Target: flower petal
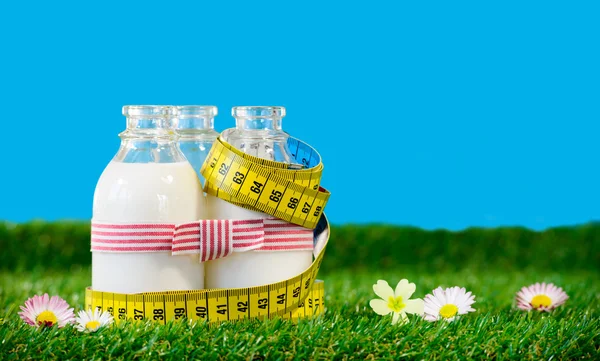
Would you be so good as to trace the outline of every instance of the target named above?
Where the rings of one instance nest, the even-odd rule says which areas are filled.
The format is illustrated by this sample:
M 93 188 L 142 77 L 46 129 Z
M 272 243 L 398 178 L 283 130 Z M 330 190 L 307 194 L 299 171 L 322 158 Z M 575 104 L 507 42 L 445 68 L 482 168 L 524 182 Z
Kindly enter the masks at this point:
M 439 309 L 440 308 L 442 307 L 442 304 L 440 300 L 435 296 L 431 294 L 427 294 L 424 299 L 424 300 L 427 305 L 428 303 L 430 307 Z
M 374 311 L 376 313 L 383 316 L 387 315 L 393 311 L 388 307 L 388 306 L 387 302 L 383 300 L 379 299 L 372 299 L 369 304 Z
M 455 304 L 456 304 L 456 297 L 457 287 L 448 287 L 450 288 L 446 288 L 444 292 L 445 292 L 446 298 L 446 303 Z
M 430 294 L 429 294 L 425 296 L 424 301 L 424 314 L 427 315 L 431 315 L 435 316 L 434 319 L 435 320 L 437 319 L 437 315 L 439 315 L 439 310 L 441 309 L 441 305 L 438 304 L 436 298 Z
M 444 305 L 448 303 L 447 300 L 445 291 L 441 286 L 433 290 L 433 296 L 437 299 L 440 304 L 440 305 Z
M 439 315 L 429 314 L 430 313 L 425 313 L 424 315 L 423 313 L 423 318 L 428 321 L 430 322 L 434 322 L 438 320 L 440 318 Z
M 396 324 L 400 318 L 400 313 L 398 312 L 394 312 L 392 318 L 392 325 Z
M 415 299 L 411 300 L 406 300 L 405 303 L 406 307 L 404 308 L 404 312 L 412 314 L 423 315 L 424 311 L 424 301 L 421 299 Z
M 392 319 L 392 324 L 395 324 L 399 322 L 399 320 L 401 324 L 405 324 L 408 323 L 408 318 L 405 312 L 394 312 Z
M 397 285 L 394 293 L 396 297 L 400 296 L 405 301 L 409 299 L 415 291 L 417 286 L 413 283 L 409 283 L 407 279 L 402 279 Z
M 392 288 L 389 285 L 387 281 L 383 280 L 379 280 L 378 279 L 377 284 L 373 285 L 373 289 L 376 295 L 380 297 L 384 300 L 389 300 L 389 297 L 394 296 L 394 292 Z

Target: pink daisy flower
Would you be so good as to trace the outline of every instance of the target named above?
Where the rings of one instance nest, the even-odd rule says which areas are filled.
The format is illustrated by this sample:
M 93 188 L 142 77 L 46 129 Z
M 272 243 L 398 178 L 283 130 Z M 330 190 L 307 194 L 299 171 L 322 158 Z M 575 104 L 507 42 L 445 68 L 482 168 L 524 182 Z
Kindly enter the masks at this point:
M 68 302 L 58 296 L 52 296 L 51 299 L 47 293 L 42 296 L 36 295 L 26 301 L 24 306 L 20 306 L 22 312 L 19 312 L 19 316 L 29 325 L 37 327 L 51 327 L 57 324 L 59 328 L 63 327 L 67 324 L 74 322 L 75 317 L 74 316 L 73 308 L 69 308 Z
M 529 311 L 533 309 L 540 311 L 544 311 L 548 312 L 561 305 L 568 299 L 568 295 L 564 292 L 562 288 L 558 287 L 551 283 L 538 283 L 522 288 L 516 295 L 517 307 L 522 310 Z

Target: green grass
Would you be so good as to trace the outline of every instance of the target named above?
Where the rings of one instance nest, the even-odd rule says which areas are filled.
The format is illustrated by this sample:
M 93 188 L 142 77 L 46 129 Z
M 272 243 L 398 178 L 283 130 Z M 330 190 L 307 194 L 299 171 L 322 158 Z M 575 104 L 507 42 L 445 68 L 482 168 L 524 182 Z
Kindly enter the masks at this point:
M 248 321 L 210 326 L 203 324 L 172 323 L 165 326 L 129 323 L 91 334 L 79 334 L 74 328 L 36 330 L 24 324 L 18 317 L 19 306 L 32 295 L 46 293 L 60 295 L 78 310 L 84 305 L 84 290 L 90 283 L 89 224 L 84 222 L 34 222 L 23 224 L 0 223 L 0 320 L 0 359 L 121 359 L 152 360 L 157 358 L 210 360 L 215 359 L 493 359 L 537 360 L 542 359 L 600 359 L 600 223 L 574 227 L 562 227 L 536 232 L 522 228 L 470 229 L 458 232 L 421 230 L 413 227 L 335 225 L 319 278 L 325 279 L 327 312 L 322 316 L 295 324 L 284 320 Z M 476 295 L 476 312 L 451 323 L 429 323 L 413 317 L 408 325 L 391 325 L 391 318 L 378 316 L 368 306 L 369 300 L 375 297 L 371 286 L 379 279 L 384 279 L 394 286 L 403 277 L 417 284 L 416 297 L 422 297 L 438 286 L 464 286 Z M 526 313 L 514 309 L 514 295 L 521 287 L 538 281 L 552 282 L 563 287 L 570 297 L 566 304 L 550 314 Z
M 600 277 L 597 271 L 579 270 L 568 272 L 552 272 L 531 268 L 517 272 L 506 272 L 497 268 L 474 272 L 469 269 L 441 272 L 433 271 L 424 265 L 419 267 L 406 267 L 377 271 L 377 267 L 360 270 L 342 269 L 321 274 L 326 283 L 326 313 L 322 316 L 295 324 L 286 320 L 248 321 L 210 326 L 203 324 L 173 323 L 163 326 L 146 323 L 129 323 L 103 330 L 95 334 L 80 334 L 73 328 L 36 330 L 24 324 L 17 316 L 18 306 L 32 295 L 46 292 L 60 295 L 78 310 L 83 306 L 83 289 L 89 285 L 90 271 L 88 267 L 75 267 L 68 271 L 46 271 L 0 272 L 0 315 L 4 320 L 0 327 L 0 354 L 2 359 L 126 359 L 147 360 L 160 358 L 216 360 L 221 359 L 383 359 L 530 359 L 598 359 L 600 355 Z M 464 285 L 476 295 L 476 313 L 467 315 L 453 323 L 430 323 L 414 318 L 406 326 L 391 325 L 391 318 L 375 315 L 368 306 L 368 301 L 375 296 L 371 288 L 377 279 L 385 279 L 394 284 L 402 278 L 407 278 L 417 284 L 416 297 L 422 297 L 436 286 Z M 566 304 L 550 314 L 524 313 L 514 309 L 513 298 L 518 288 L 536 281 L 553 282 L 563 287 L 570 297 Z

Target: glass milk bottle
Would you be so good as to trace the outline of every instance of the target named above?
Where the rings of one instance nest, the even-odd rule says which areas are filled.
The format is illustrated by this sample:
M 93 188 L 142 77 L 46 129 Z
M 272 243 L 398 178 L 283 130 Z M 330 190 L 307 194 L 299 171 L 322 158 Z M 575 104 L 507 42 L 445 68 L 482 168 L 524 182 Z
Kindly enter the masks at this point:
M 129 240 L 109 240 L 116 228 L 139 224 L 175 224 L 198 220 L 204 216 L 205 202 L 198 177 L 177 146 L 177 136 L 170 124 L 168 106 L 124 106 L 123 113 L 127 118 L 127 129 L 119 135 L 121 139 L 120 149 L 101 175 L 95 190 L 93 206 L 93 225 L 102 224 L 105 228 L 92 232 L 92 243 L 107 246 L 92 252 L 92 286 L 94 290 L 110 292 L 129 293 L 176 290 L 202 289 L 204 285 L 204 265 L 199 262 L 197 255 L 172 256 L 169 250 L 146 252 L 123 252 L 114 250 L 140 241 L 138 232 Z
M 260 252 L 253 251 L 247 252 L 233 253 L 226 257 L 206 262 L 206 288 L 234 288 L 258 286 L 281 281 L 294 277 L 308 268 L 312 261 L 312 250 L 301 250 L 299 251 Z M 233 107 L 232 114 L 236 120 L 236 128 L 221 133 L 224 140 L 245 153 L 253 156 L 285 163 L 296 163 L 287 145 L 288 134 L 282 130 L 282 119 L 285 115 L 285 107 Z M 273 216 L 239 207 L 211 195 L 207 195 L 207 206 L 211 219 L 230 219 L 239 220 L 273 218 Z
M 214 106 L 179 106 L 172 108 L 173 126 L 179 136 L 179 147 L 184 155 L 196 172 L 202 184 L 204 180 L 200 173 L 200 170 L 211 148 L 213 143 L 217 138 L 219 134 L 214 129 L 214 118 L 217 114 L 217 108 Z

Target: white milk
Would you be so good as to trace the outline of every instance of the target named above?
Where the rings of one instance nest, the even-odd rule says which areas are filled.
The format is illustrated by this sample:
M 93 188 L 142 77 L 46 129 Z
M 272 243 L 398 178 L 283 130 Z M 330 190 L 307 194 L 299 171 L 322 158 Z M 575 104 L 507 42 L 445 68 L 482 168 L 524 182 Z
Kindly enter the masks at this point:
M 259 286 L 289 279 L 299 274 L 308 268 L 312 262 L 312 251 L 251 252 L 233 253 L 226 257 L 205 263 L 206 271 L 206 288 L 237 288 Z M 207 208 L 212 219 L 260 219 L 273 217 L 264 213 L 253 211 L 239 207 L 211 195 L 207 195 Z
M 183 223 L 204 218 L 205 202 L 198 178 L 194 170 L 188 162 L 166 163 L 124 163 L 112 161 L 106 167 L 99 180 L 94 194 L 93 221 L 109 223 Z M 92 289 L 102 291 L 124 293 L 200 289 L 204 288 L 204 265 L 200 263 L 198 255 L 180 256 L 172 256 L 170 252 L 158 253 L 112 253 L 92 252 Z

